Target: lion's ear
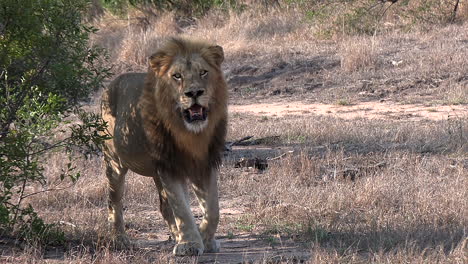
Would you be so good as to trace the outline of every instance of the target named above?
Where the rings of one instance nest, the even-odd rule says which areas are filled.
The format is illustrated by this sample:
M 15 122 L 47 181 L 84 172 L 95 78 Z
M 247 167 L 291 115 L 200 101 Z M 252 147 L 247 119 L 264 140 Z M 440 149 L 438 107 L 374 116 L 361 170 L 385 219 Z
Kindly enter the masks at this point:
M 224 52 L 222 47 L 217 45 L 215 46 L 211 46 L 207 48 L 209 52 L 209 55 L 218 67 L 219 67 L 224 60 Z
M 165 53 L 161 51 L 155 53 L 149 57 L 149 61 L 150 67 L 157 73 L 161 73 L 163 70 L 164 72 L 166 67 L 167 69 L 167 65 L 170 64 L 169 59 L 166 53 Z

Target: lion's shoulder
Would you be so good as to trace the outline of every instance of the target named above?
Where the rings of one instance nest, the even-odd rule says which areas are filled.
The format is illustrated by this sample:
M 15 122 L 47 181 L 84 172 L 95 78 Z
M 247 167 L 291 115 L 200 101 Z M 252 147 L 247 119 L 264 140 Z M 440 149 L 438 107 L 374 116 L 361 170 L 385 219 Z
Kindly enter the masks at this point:
M 134 94 L 140 95 L 143 88 L 145 80 L 147 73 L 125 73 L 120 75 L 112 81 L 109 85 L 108 90 L 109 96 L 117 97 L 122 97 L 122 95 L 131 96 L 136 95 Z
M 103 92 L 102 99 L 102 108 L 108 108 L 114 117 L 120 110 L 124 111 L 127 110 L 123 108 L 125 108 L 135 104 L 135 103 L 140 97 L 143 90 L 145 79 L 146 73 L 126 73 L 120 75 L 113 80 L 108 86 L 107 90 Z

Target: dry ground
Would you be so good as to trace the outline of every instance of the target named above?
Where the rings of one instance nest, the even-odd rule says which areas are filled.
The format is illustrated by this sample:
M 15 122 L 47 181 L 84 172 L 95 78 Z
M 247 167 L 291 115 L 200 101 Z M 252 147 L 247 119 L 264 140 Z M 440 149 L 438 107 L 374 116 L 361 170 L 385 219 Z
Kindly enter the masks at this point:
M 145 30 L 138 25 L 128 25 L 110 17 L 96 22 L 103 30 L 93 41 L 109 48 L 116 73 L 132 70 L 145 70 L 146 58 L 165 37 L 178 31 L 187 35 L 215 40 L 224 47 L 226 54 L 224 69 L 230 88 L 230 118 L 228 140 L 232 142 L 250 135 L 255 137 L 226 153 L 220 176 L 221 221 L 218 236 L 222 243 L 222 253 L 205 255 L 199 258 L 173 258 L 170 253 L 173 243 L 159 213 L 157 193 L 150 179 L 129 173 L 125 198 L 127 231 L 139 246 L 127 252 L 110 248 L 106 223 L 106 184 L 100 156 L 78 161 L 83 175 L 77 184 L 61 190 L 35 195 L 31 203 L 47 221 L 61 223 L 67 235 L 67 244 L 43 249 L 38 245 L 16 245 L 5 237 L 0 243 L 0 262 L 11 263 L 242 263 L 298 262 L 321 263 L 468 263 L 468 188 L 468 23 L 408 33 L 394 31 L 371 37 L 346 37 L 318 40 L 314 29 L 304 24 L 299 16 L 284 12 L 267 15 L 234 14 L 227 18 L 212 14 L 187 27 L 180 27 L 172 15 L 165 15 Z M 53 186 L 64 163 L 58 154 L 47 158 L 48 185 Z M 88 107 L 96 111 L 99 99 L 97 94 Z M 252 163 L 238 162 L 242 158 Z

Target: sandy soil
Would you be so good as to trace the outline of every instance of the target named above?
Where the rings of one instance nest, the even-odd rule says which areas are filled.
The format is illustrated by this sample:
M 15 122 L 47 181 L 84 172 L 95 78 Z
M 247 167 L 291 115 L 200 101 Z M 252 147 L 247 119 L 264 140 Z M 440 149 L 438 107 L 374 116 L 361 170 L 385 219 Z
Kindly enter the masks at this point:
M 427 106 L 420 104 L 401 104 L 389 101 L 378 102 L 361 102 L 349 105 L 310 103 L 299 101 L 276 101 L 278 102 L 260 103 L 241 105 L 230 105 L 228 110 L 232 113 L 247 113 L 260 116 L 279 117 L 284 117 L 294 115 L 306 116 L 321 115 L 335 117 L 345 119 L 364 118 L 371 119 L 393 119 L 413 121 L 428 120 L 436 121 L 445 120 L 451 117 L 464 117 L 468 116 L 468 107 L 465 105 L 447 105 Z

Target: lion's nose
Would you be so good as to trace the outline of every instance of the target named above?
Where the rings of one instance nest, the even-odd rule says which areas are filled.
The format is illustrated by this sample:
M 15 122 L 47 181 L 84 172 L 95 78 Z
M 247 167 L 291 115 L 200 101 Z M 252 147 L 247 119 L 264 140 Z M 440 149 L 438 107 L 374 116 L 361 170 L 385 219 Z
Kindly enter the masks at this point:
M 185 95 L 186 96 L 190 98 L 194 98 L 194 99 L 200 96 L 204 93 L 204 90 L 190 90 L 192 91 L 188 91 L 184 93 Z

